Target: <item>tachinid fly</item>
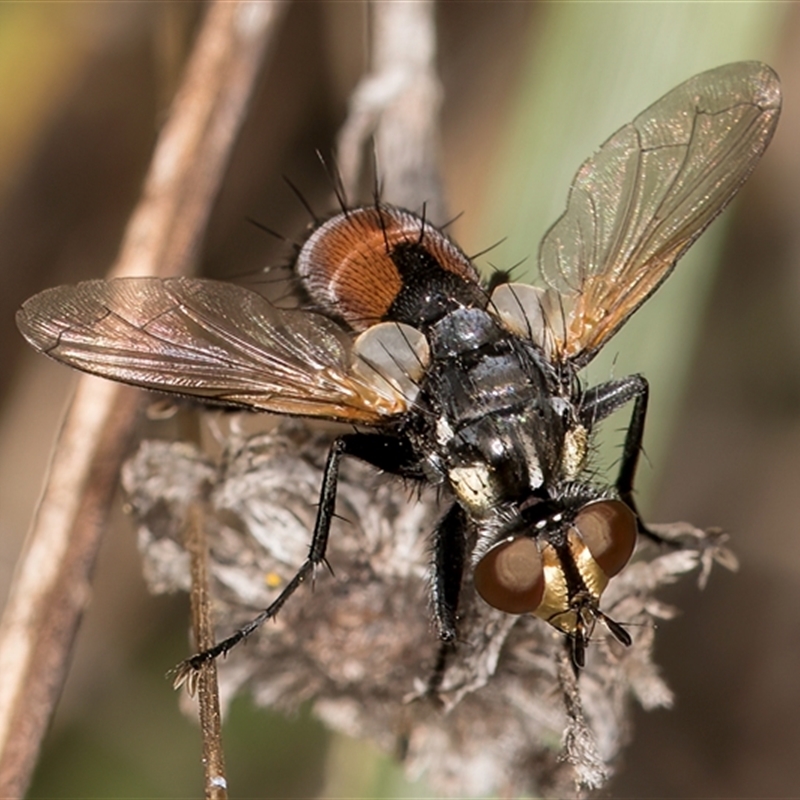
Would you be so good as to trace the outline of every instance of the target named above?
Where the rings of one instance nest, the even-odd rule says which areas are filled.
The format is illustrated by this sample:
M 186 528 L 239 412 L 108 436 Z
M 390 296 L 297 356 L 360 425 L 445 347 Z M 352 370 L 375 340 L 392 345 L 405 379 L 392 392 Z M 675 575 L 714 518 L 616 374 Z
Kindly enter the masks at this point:
M 242 630 L 186 662 L 186 671 L 224 653 L 273 615 L 324 560 L 342 456 L 354 456 L 404 480 L 440 486 L 448 504 L 433 533 L 432 600 L 437 631 L 444 644 L 456 640 L 461 582 L 469 572 L 482 599 L 501 612 L 538 615 L 570 638 L 573 664 L 583 666 L 586 646 L 598 620 L 623 644 L 631 643 L 626 629 L 599 610 L 606 583 L 627 565 L 639 533 L 647 534 L 633 501 L 633 485 L 646 417 L 648 384 L 640 374 L 585 388 L 577 374 L 670 273 L 679 258 L 736 193 L 766 149 L 780 114 L 780 90 L 776 73 L 758 62 L 741 62 L 705 72 L 678 86 L 613 135 L 579 170 L 572 183 L 566 210 L 540 244 L 541 288 L 508 282 L 504 275 L 485 286 L 469 258 L 442 232 L 414 213 L 381 203 L 345 210 L 318 226 L 300 249 L 295 267 L 308 299 L 307 308 L 283 311 L 248 289 L 208 280 L 187 278 L 98 280 L 47 290 L 26 301 L 16 318 L 21 332 L 36 349 L 72 367 L 126 383 L 232 407 L 349 422 L 368 430 L 337 436 L 328 454 L 309 556 L 275 601 Z M 585 464 L 594 426 L 629 401 L 634 405 L 615 484 L 600 487 L 586 477 Z

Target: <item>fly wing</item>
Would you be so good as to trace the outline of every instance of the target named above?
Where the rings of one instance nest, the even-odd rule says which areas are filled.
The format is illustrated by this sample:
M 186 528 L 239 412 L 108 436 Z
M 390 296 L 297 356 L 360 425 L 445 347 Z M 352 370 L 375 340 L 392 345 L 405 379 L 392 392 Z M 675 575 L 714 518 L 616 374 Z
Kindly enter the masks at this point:
M 781 99 L 778 77 L 769 67 L 756 61 L 729 64 L 698 75 L 679 85 L 614 134 L 578 171 L 570 189 L 566 211 L 542 239 L 538 261 L 544 281 L 557 295 L 563 314 L 556 315 L 555 334 L 559 357 L 582 367 L 669 275 L 678 259 L 729 202 L 753 170 L 771 138 L 779 117 Z
M 154 390 L 198 398 L 218 404 L 246 407 L 256 410 L 374 424 L 407 409 L 404 398 L 370 383 L 352 371 L 350 334 L 330 319 L 310 312 L 279 310 L 255 292 L 231 284 L 199 279 L 126 278 L 92 281 L 47 290 L 27 300 L 17 314 L 17 324 L 24 337 L 38 350 L 67 365 L 100 376 Z

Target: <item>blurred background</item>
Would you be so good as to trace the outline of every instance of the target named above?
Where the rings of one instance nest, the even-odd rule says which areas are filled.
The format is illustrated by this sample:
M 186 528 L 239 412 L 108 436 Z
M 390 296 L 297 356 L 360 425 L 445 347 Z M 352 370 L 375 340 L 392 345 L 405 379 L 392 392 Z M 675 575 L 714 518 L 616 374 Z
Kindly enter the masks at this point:
M 438 4 L 439 62 L 444 91 L 441 156 L 451 211 L 464 212 L 451 231 L 469 254 L 506 239 L 479 262 L 507 267 L 521 260 L 533 271 L 539 238 L 562 210 L 570 180 L 581 161 L 622 124 L 690 75 L 730 61 L 759 58 L 775 67 L 784 82 L 784 113 L 772 146 L 735 204 L 695 247 L 671 279 L 589 368 L 590 381 L 641 370 L 653 389 L 639 489 L 646 518 L 725 528 L 742 563 L 738 575 L 717 570 L 703 593 L 688 579 L 665 596 L 683 612 L 659 631 L 656 657 L 677 697 L 674 710 L 635 714 L 635 735 L 609 793 L 621 797 L 795 796 L 800 778 L 800 613 L 800 545 L 795 493 L 800 485 L 800 24 L 798 4 L 744 3 L 579 4 L 450 2 Z M 26 297 L 48 286 L 102 275 L 111 264 L 202 12 L 201 4 L 0 4 L 0 266 L 4 287 L 0 303 L 0 588 L 3 600 L 39 493 L 51 445 L 74 376 L 28 349 L 14 328 L 13 313 Z M 139 573 L 134 531 L 120 504 L 97 566 L 94 598 L 82 628 L 66 688 L 29 797 L 174 797 L 200 794 L 199 733 L 181 713 L 165 671 L 188 653 L 186 598 L 149 598 Z M 288 175 L 320 213 L 330 207 L 330 186 L 313 152 L 330 152 L 351 91 L 368 63 L 368 8 L 364 2 L 310 3 L 292 3 L 265 71 L 208 230 L 202 272 L 218 277 L 238 275 L 285 261 L 286 249 L 246 221 L 251 216 L 292 238 L 308 223 L 308 216 L 281 178 Z M 407 784 L 392 764 L 366 746 L 330 735 L 311 718 L 287 720 L 253 708 L 241 697 L 232 707 L 225 733 L 232 796 L 266 797 L 422 795 L 426 788 Z M 607 425 L 611 461 L 622 420 Z

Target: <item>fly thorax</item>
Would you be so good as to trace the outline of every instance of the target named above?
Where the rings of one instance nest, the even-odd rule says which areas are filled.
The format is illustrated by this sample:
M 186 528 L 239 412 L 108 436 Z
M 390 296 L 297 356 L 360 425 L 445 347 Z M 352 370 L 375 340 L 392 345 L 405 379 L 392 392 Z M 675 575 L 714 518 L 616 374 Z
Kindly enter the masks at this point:
M 428 330 L 433 366 L 425 392 L 437 414 L 429 428 L 427 441 L 438 453 L 446 465 L 445 474 L 457 498 L 470 513 L 484 517 L 499 503 L 520 501 L 562 474 L 563 414 L 550 406 L 558 386 L 535 346 L 509 335 L 494 316 L 479 308 L 461 308 L 446 315 Z
M 500 330 L 495 319 L 484 310 L 473 308 L 460 308 L 447 314 L 430 328 L 430 337 L 436 358 L 461 358 L 499 339 Z

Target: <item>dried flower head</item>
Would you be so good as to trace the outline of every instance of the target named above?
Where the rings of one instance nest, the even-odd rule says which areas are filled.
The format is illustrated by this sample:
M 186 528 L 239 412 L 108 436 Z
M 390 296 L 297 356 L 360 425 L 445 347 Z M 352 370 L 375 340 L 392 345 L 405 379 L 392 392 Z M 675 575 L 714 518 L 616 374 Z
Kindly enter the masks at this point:
M 680 539 L 680 548 L 659 548 L 642 541 L 632 563 L 611 583 L 604 596 L 604 610 L 627 625 L 634 643 L 626 649 L 598 623 L 580 675 L 571 666 L 564 636 L 531 615 L 507 615 L 484 604 L 466 579 L 457 641 L 438 684 L 431 683 L 440 650 L 428 607 L 429 545 L 427 535 L 440 512 L 433 492 L 412 490 L 353 459 L 343 463 L 335 522 L 327 552 L 332 575 L 323 570 L 283 608 L 274 623 L 266 624 L 219 664 L 223 700 L 244 689 L 261 705 L 289 711 L 306 702 L 332 729 L 370 740 L 401 757 L 410 776 L 424 775 L 431 786 L 449 795 L 533 794 L 568 796 L 603 786 L 631 734 L 630 712 L 633 699 L 647 709 L 671 705 L 672 696 L 651 659 L 656 619 L 669 619 L 675 611 L 653 597 L 658 588 L 699 567 L 704 582 L 713 561 L 736 566 L 719 533 L 705 533 L 687 525 L 654 526 L 665 539 Z M 233 438 L 216 464 L 192 445 L 146 440 L 124 469 L 123 482 L 138 522 L 146 580 L 155 593 L 189 589 L 189 565 L 180 538 L 188 506 L 199 501 L 207 502 L 215 610 L 220 637 L 228 634 L 269 604 L 307 556 L 328 437 L 290 421 L 271 433 Z

